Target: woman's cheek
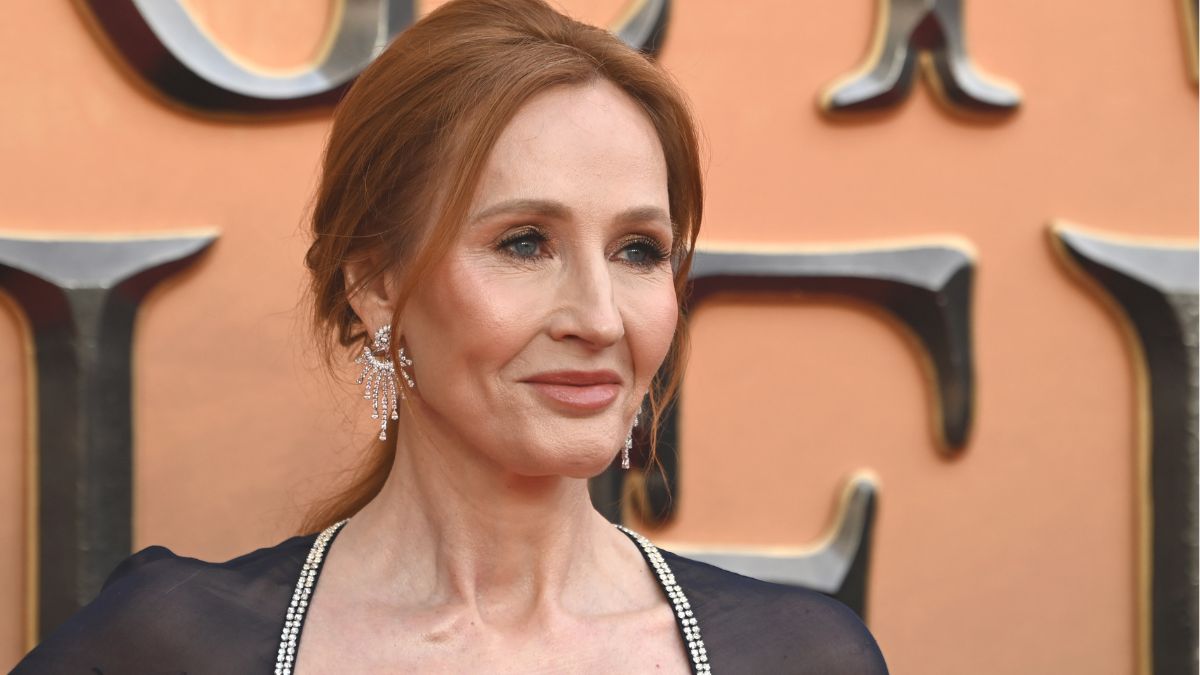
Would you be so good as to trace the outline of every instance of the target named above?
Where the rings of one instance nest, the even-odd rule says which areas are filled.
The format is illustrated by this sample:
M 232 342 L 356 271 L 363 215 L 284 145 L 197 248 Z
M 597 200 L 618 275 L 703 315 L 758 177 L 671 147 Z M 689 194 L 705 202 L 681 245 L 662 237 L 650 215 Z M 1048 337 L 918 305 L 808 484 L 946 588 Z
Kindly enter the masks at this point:
M 673 287 L 667 284 L 665 292 L 646 293 L 640 294 L 641 302 L 638 302 L 633 314 L 636 318 L 632 326 L 631 344 L 638 378 L 648 380 L 656 372 L 668 353 L 678 323 L 678 306 Z

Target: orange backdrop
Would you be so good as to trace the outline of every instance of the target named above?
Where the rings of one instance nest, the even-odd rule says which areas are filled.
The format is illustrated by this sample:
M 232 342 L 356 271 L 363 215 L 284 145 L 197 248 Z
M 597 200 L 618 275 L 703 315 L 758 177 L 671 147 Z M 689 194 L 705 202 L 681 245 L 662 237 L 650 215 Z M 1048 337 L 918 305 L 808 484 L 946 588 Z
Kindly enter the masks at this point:
M 1023 108 L 1002 124 L 980 125 L 946 113 L 922 83 L 895 111 L 863 122 L 833 123 L 814 104 L 820 87 L 859 64 L 873 35 L 874 2 L 678 0 L 661 59 L 693 98 L 706 134 L 708 195 L 703 243 L 813 248 L 956 238 L 977 256 L 973 322 L 977 395 L 973 432 L 961 457 L 940 457 L 931 434 L 931 391 L 918 352 L 892 320 L 856 303 L 803 297 L 768 300 L 731 296 L 705 304 L 693 317 L 694 345 L 682 412 L 684 455 L 677 520 L 666 529 L 643 531 L 665 547 L 805 545 L 827 529 L 843 482 L 855 470 L 868 467 L 879 477 L 880 499 L 869 585 L 869 623 L 895 673 L 1130 673 L 1137 662 L 1136 354 L 1112 312 L 1070 278 L 1046 241 L 1047 224 L 1059 217 L 1113 233 L 1195 239 L 1197 224 L 1197 90 L 1188 75 L 1180 3 L 1078 0 L 965 2 L 967 42 L 977 65 L 1021 87 Z M 327 113 L 291 120 L 216 122 L 165 105 L 103 47 L 71 1 L 13 0 L 0 9 L 0 229 L 36 233 L 148 233 L 216 226 L 221 238 L 199 263 L 159 287 L 141 308 L 134 347 L 135 548 L 161 543 L 184 555 L 222 560 L 293 534 L 305 504 L 354 463 L 373 430 L 350 386 L 352 366 L 333 384 L 319 370 L 298 303 L 302 292 L 303 219 L 329 122 Z M 0 667 L 13 665 L 28 647 L 25 604 L 29 538 L 30 344 L 17 309 L 0 312 L 0 538 Z M 218 39 L 247 61 L 272 68 L 301 65 L 317 51 L 335 0 L 190 0 L 189 6 Z M 562 0 L 562 6 L 585 21 L 608 25 L 624 0 Z

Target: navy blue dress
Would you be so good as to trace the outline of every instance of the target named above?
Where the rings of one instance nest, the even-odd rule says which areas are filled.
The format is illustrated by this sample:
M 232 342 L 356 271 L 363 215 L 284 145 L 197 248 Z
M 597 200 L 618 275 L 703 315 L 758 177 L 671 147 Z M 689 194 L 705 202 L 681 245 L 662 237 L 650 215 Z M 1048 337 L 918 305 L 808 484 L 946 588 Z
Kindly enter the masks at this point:
M 162 546 L 150 546 L 127 558 L 111 573 L 98 597 L 59 627 L 17 665 L 14 674 L 75 673 L 94 675 L 140 674 L 275 673 L 281 633 L 301 570 L 317 533 L 294 537 L 225 562 L 214 563 L 178 556 Z M 818 592 L 760 581 L 657 549 L 689 603 L 706 647 L 707 663 L 713 673 L 743 674 L 886 675 L 887 667 L 876 641 L 857 615 L 843 604 Z

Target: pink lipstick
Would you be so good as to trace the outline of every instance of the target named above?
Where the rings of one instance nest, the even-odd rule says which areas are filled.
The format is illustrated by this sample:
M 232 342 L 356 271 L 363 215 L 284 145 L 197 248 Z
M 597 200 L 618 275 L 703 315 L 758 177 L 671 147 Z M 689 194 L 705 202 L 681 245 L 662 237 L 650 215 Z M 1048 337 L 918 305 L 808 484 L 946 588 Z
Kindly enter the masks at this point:
M 561 370 L 541 373 L 522 380 L 532 386 L 544 397 L 563 407 L 581 411 L 599 410 L 611 404 L 619 395 L 621 388 L 621 377 L 615 372 L 610 370 L 576 371 Z

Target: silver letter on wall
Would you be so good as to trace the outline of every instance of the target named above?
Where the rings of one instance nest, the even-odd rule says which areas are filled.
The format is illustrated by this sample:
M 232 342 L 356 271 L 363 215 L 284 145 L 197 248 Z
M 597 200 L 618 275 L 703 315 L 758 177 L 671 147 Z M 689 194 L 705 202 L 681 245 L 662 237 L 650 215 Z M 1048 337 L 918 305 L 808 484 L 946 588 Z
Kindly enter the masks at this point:
M 1021 98 L 1014 85 L 987 79 L 973 66 L 967 50 L 963 19 L 963 0 L 879 0 L 874 40 L 865 63 L 853 72 L 838 79 L 823 90 L 819 98 L 820 108 L 829 114 L 894 106 L 908 96 L 913 85 L 919 58 L 927 79 L 939 99 L 952 109 L 985 113 L 1006 113 L 1018 107 Z
M 132 472 L 131 351 L 135 316 L 140 302 L 155 285 L 187 266 L 217 238 L 215 232 L 166 236 L 90 239 L 0 237 L 0 284 L 27 317 L 32 339 L 36 397 L 31 403 L 36 413 L 36 478 L 30 493 L 35 499 L 37 575 L 35 636 L 47 634 L 95 596 L 106 577 L 131 551 Z
M 1194 245 L 1169 246 L 1158 242 L 1137 243 L 1087 232 L 1060 222 L 1050 228 L 1052 246 L 1069 268 L 1115 302 L 1119 320 L 1127 326 L 1137 364 L 1140 418 L 1137 457 L 1138 505 L 1147 509 L 1139 514 L 1139 559 L 1149 563 L 1139 567 L 1139 594 L 1144 612 L 1138 619 L 1142 673 L 1196 673 L 1198 668 L 1198 601 L 1200 597 L 1197 499 L 1200 473 L 1198 466 L 1197 355 L 1198 333 L 1198 292 L 1200 288 L 1200 253 Z
M 171 100 L 199 112 L 244 114 L 294 112 L 334 104 L 353 80 L 415 17 L 414 0 L 342 0 L 335 5 L 333 25 L 324 50 L 312 65 L 291 74 L 272 74 L 247 67 L 201 29 L 181 0 L 81 0 L 97 26 L 118 53 L 151 86 Z M 669 17 L 670 0 L 633 0 L 611 30 L 633 47 L 654 55 L 660 49 Z

